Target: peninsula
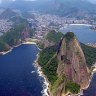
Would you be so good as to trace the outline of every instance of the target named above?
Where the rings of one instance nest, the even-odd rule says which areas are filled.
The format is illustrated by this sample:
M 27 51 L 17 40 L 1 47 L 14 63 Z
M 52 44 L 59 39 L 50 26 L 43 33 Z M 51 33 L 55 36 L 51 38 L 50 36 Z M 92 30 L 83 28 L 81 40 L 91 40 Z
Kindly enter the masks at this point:
M 96 61 L 95 55 L 96 57 L 96 48 L 93 48 L 85 45 L 79 42 L 77 38 L 74 33 L 70 32 L 69 32 L 64 35 L 63 34 L 60 36 L 62 37 L 57 40 L 60 40 L 56 42 L 56 41 L 54 42 L 55 38 L 56 37 L 57 38 L 59 37 L 54 36 L 51 34 L 53 33 L 48 33 L 45 42 L 47 41 L 48 46 L 46 46 L 40 53 L 39 57 L 38 62 L 42 68 L 42 70 L 47 77 L 49 82 L 50 82 L 50 92 L 51 96 L 68 96 L 68 94 L 72 95 L 73 94 L 75 95 L 80 93 L 81 88 L 82 90 L 88 88 L 89 84 L 90 84 L 91 74 L 91 68 L 92 64 Z M 50 39 L 53 37 L 50 37 L 51 36 L 53 36 L 54 37 L 54 39 Z M 46 45 L 44 42 L 43 44 Z M 57 34 L 57 33 L 54 34 L 55 35 Z M 62 33 L 58 33 L 58 34 L 60 34 Z M 49 37 L 48 39 L 48 35 Z M 90 54 L 91 53 L 93 54 Z M 93 56 L 95 57 L 92 57 Z

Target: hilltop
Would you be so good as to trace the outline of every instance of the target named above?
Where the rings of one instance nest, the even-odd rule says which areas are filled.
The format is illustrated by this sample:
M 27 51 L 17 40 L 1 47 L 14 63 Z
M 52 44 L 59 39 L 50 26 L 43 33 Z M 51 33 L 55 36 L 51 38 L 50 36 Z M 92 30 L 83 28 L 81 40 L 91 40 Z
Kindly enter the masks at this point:
M 5 9 L 0 15 L 0 19 L 9 19 L 16 16 L 17 15 L 19 15 L 17 13 L 12 10 L 8 8 L 9 9 Z
M 76 94 L 80 92 L 80 89 L 86 89 L 90 83 L 90 69 L 92 65 L 96 60 L 96 48 L 89 47 L 79 42 L 74 33 L 70 32 L 66 34 L 62 37 L 62 38 L 59 43 L 52 46 L 50 46 L 44 49 L 40 52 L 40 56 L 38 60 L 39 63 L 42 68 L 42 69 L 44 73 L 47 77 L 51 85 L 50 89 L 52 94 L 52 96 L 62 96 L 68 92 L 73 93 L 71 94 Z

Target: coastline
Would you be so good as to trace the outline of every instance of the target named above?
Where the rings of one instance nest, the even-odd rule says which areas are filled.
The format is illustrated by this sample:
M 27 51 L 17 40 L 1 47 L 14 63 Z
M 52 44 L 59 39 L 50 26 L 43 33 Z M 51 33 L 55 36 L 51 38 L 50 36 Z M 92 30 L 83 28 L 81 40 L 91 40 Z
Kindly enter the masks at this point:
M 89 87 L 83 90 L 83 91 L 88 89 L 90 86 L 90 84 L 94 75 L 96 72 L 96 63 L 94 63 L 92 67 L 90 68 L 92 68 L 91 71 L 90 82 L 88 86 Z M 84 92 L 83 93 L 84 95 Z
M 15 48 L 20 46 L 24 44 L 35 44 L 36 46 L 36 43 L 34 42 L 23 42 L 19 44 L 12 47 L 7 51 L 4 51 L 0 52 L 0 55 L 4 55 L 10 52 Z
M 91 47 L 96 48 L 96 43 L 87 43 L 86 45 Z
M 41 91 L 42 95 L 43 96 L 50 96 L 50 81 L 49 83 L 48 79 L 44 73 L 43 74 L 42 68 L 39 64 L 38 62 L 39 54 L 38 52 L 37 57 L 37 58 L 34 63 L 34 64 L 37 69 L 37 71 L 40 77 L 41 77 L 45 80 L 44 81 L 42 88 L 43 86 L 43 90 Z M 40 50 L 38 46 L 37 46 L 40 51 L 41 49 Z
M 84 26 L 91 27 L 93 25 L 89 24 L 81 24 L 77 23 L 79 24 L 66 24 L 59 29 L 60 30 L 62 30 L 68 27 L 69 26 Z
M 95 62 L 92 67 L 92 73 L 91 71 L 92 74 L 92 78 L 95 72 L 96 74 L 96 62 Z
M 91 26 L 93 25 L 87 24 L 68 24 L 71 25 L 82 26 Z
M 37 69 L 37 71 L 36 71 L 40 77 L 44 78 L 43 87 L 42 85 L 43 89 L 42 92 L 41 90 L 42 96 L 51 96 L 50 86 L 51 86 L 49 81 L 48 80 L 48 79 L 44 73 L 43 72 L 42 67 L 39 65 L 38 60 L 40 51 L 37 55 L 36 61 L 35 59 L 34 61 L 34 65 Z M 2 55 L 4 55 L 10 52 L 16 47 L 18 47 L 24 44 L 29 45 L 27 44 L 32 44 L 37 46 L 37 47 L 41 52 L 41 50 L 35 42 L 22 42 L 21 44 L 14 46 L 8 51 L 4 52 L 2 52 Z M 95 70 L 93 73 L 93 71 L 92 69 L 90 81 L 91 82 L 93 76 L 94 72 L 95 72 L 96 73 L 96 63 L 95 66 L 94 70 Z M 77 95 L 75 96 L 80 95 L 78 96 L 83 95 L 82 91 L 81 89 L 80 93 L 76 94 Z M 88 86 L 89 88 L 90 83 Z M 87 89 L 87 88 L 86 87 L 86 89 Z
M 38 52 L 36 60 L 34 62 L 34 67 L 38 68 L 37 69 L 37 71 L 38 75 L 44 79 L 44 82 L 42 86 L 43 88 L 42 92 L 41 90 L 42 96 L 50 96 L 50 86 L 49 88 L 50 84 L 47 78 L 44 74 L 41 67 L 38 63 L 39 54 Z M 28 45 L 29 44 L 30 45 L 31 44 L 36 45 L 39 50 L 41 51 L 41 50 L 35 42 L 22 42 L 22 43 L 12 47 L 7 51 L 4 51 L 0 52 L 0 55 L 5 55 L 12 51 L 13 49 L 20 46 L 24 44 L 25 46 L 25 44 Z

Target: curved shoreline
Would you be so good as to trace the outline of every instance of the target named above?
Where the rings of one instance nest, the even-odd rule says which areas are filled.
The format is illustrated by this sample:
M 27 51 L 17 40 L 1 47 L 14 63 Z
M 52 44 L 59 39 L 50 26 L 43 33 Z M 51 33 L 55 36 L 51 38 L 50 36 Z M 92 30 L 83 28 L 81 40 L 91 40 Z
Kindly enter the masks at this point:
M 16 45 L 12 47 L 7 51 L 4 51 L 0 52 L 0 55 L 4 55 L 10 52 L 15 48 L 20 46 L 24 44 L 35 44 L 36 46 L 36 43 L 34 42 L 23 42 L 23 43 Z
M 62 30 L 68 27 L 69 26 L 84 26 L 91 27 L 93 25 L 89 24 L 66 24 L 59 29 L 60 30 Z
M 43 87 L 43 90 L 41 92 L 42 93 L 42 96 L 50 96 L 50 88 L 49 88 L 50 84 L 46 76 L 45 76 L 45 74 L 43 73 L 42 68 L 38 63 L 39 53 L 37 54 L 37 59 L 34 61 L 34 65 L 37 68 L 37 71 L 40 77 L 42 77 L 44 80 L 42 87 Z M 38 47 L 38 46 L 37 46 Z M 39 49 L 39 48 L 38 49 Z
M 39 54 L 38 52 L 36 60 L 34 60 L 34 62 L 33 66 L 37 68 L 37 71 L 38 75 L 44 79 L 43 86 L 42 84 L 43 90 L 41 92 L 42 96 L 50 96 L 49 83 L 48 79 L 47 78 L 44 74 L 41 67 L 38 63 Z M 20 46 L 24 44 L 24 45 L 27 44 L 25 45 L 31 44 L 36 45 L 39 50 L 42 50 L 40 49 L 39 48 L 36 44 L 35 42 L 24 42 L 20 44 L 12 47 L 7 51 L 5 52 L 6 51 L 0 52 L 0 55 L 5 55 L 11 52 L 12 52 L 13 49 Z
M 93 26 L 90 24 L 68 24 L 70 25 L 81 26 Z

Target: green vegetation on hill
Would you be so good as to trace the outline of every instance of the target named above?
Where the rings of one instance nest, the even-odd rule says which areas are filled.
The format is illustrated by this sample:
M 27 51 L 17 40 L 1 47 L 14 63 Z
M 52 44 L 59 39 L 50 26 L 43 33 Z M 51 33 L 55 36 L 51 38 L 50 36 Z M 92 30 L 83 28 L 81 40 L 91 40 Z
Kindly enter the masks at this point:
M 21 24 L 17 25 L 13 28 L 9 32 L 5 33 L 3 36 L 0 37 L 0 53 L 1 51 L 6 51 L 10 49 L 10 47 L 13 47 L 14 45 L 20 44 L 26 37 L 32 37 L 34 35 L 34 31 L 31 30 L 30 28 L 27 28 L 27 24 L 26 23 L 21 23 Z M 27 31 L 25 30 L 26 28 L 29 29 Z M 28 32 L 27 32 L 28 31 Z
M 44 73 L 48 78 L 49 82 L 50 80 L 50 82 L 52 86 L 57 79 L 57 73 L 56 73 L 58 65 L 57 54 L 56 56 L 57 49 L 57 45 L 63 36 L 63 33 L 59 32 L 54 31 L 56 30 L 52 30 L 46 35 L 45 39 L 46 39 L 50 42 L 54 42 L 55 45 L 44 49 L 40 52 L 40 56 L 38 60 L 38 61 L 42 68 Z M 44 46 L 44 44 L 39 44 L 40 48 L 43 48 Z
M 39 43 L 38 41 L 38 44 L 39 48 L 43 49 L 45 45 L 45 41 L 48 40 L 49 42 L 49 43 L 53 43 L 54 45 L 59 43 L 64 34 L 60 32 L 56 32 L 55 30 L 50 30 L 52 31 L 49 31 L 47 35 L 45 37 L 43 41 L 44 42 Z M 49 45 L 50 45 L 51 44 L 49 44 Z
M 57 89 L 64 81 L 65 79 L 66 81 L 66 77 L 64 76 L 62 76 L 58 78 L 57 79 L 54 83 L 51 88 L 53 94 L 55 95 L 56 91 L 57 93 Z
M 3 41 L 9 45 L 10 46 L 16 45 L 21 38 L 22 36 L 22 31 L 24 30 L 25 26 L 25 25 L 20 24 L 22 25 L 18 25 L 13 29 L 12 29 L 8 32 L 6 33 L 1 37 L 2 41 Z
M 69 41 L 75 37 L 75 34 L 72 32 L 67 32 L 69 33 L 65 34 L 64 38 L 65 36 L 68 41 Z
M 8 32 L 4 34 L 4 35 L 0 37 L 0 42 L 1 40 L 0 46 L 0 48 L 1 46 L 0 51 L 8 51 L 9 49 L 9 47 L 7 48 L 8 45 L 9 46 L 11 47 L 19 43 L 19 41 L 21 37 L 21 31 L 23 31 L 23 30 L 25 26 L 26 25 L 19 24 L 21 25 L 19 25 L 12 29 Z M 6 45 L 7 45 L 7 46 L 6 46 Z
M 90 69 L 91 67 L 96 61 L 96 48 L 91 47 L 83 44 L 81 42 L 81 46 L 84 52 L 87 63 L 87 64 Z
M 44 49 L 44 43 L 37 42 L 37 44 L 40 49 Z
M 23 23 L 21 24 L 25 23 L 23 24 L 28 23 L 26 19 L 22 18 L 23 17 L 16 15 L 18 16 L 15 16 L 9 19 L 9 21 L 10 21 L 14 22 L 14 26 L 16 26 L 18 24 Z
M 27 38 L 35 36 L 34 35 L 34 31 L 30 28 L 28 26 L 28 21 L 24 18 L 22 17 L 18 14 L 12 10 L 8 8 L 8 9 L 5 10 L 0 16 L 1 19 L 8 19 L 8 21 L 12 21 L 13 23 L 13 25 L 11 29 L 7 32 L 3 34 L 4 35 L 0 37 L 0 52 L 3 51 L 7 51 L 8 50 L 15 45 L 19 44 L 24 40 Z
M 42 68 L 42 69 L 44 73 L 48 78 L 48 79 L 52 85 L 56 80 L 57 78 L 57 72 L 56 74 L 58 63 L 57 58 L 55 54 L 56 54 L 57 48 L 56 46 L 52 46 L 52 47 L 47 48 L 41 51 L 40 54 L 38 61 L 38 62 Z
M 57 42 L 58 44 L 60 40 L 63 35 L 63 33 L 59 32 L 54 31 L 56 30 L 52 30 L 47 34 L 46 38 L 49 42 L 52 41 L 56 44 Z
M 10 48 L 10 46 L 4 42 L 0 40 L 0 51 L 8 51 Z
M 65 87 L 66 93 L 68 91 L 74 94 L 76 94 L 80 92 L 80 85 L 79 85 L 76 83 L 70 81 L 66 83 Z
M 5 9 L 2 13 L 1 15 L 0 13 L 0 19 L 8 19 L 17 15 L 19 15 L 17 13 L 12 10 L 8 8 L 9 9 Z

